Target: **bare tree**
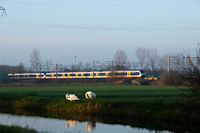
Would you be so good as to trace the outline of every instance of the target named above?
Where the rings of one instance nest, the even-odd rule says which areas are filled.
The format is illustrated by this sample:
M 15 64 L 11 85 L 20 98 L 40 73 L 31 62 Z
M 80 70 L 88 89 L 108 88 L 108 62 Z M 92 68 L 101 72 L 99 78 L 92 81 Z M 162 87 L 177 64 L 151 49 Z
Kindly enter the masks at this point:
M 195 47 L 196 53 L 197 60 L 196 65 L 199 70 L 200 66 L 200 43 L 198 42 L 197 47 L 196 49 Z
M 31 68 L 35 71 L 39 71 L 40 69 L 40 67 L 42 63 L 40 57 L 40 51 L 39 50 L 35 48 L 35 50 L 34 48 L 30 57 L 30 62 Z
M 20 64 L 16 66 L 16 72 L 18 73 L 22 73 L 26 71 L 26 68 L 24 64 L 22 63 L 20 63 Z
M 170 57 L 169 55 L 170 61 L 170 70 L 179 71 L 181 71 L 183 69 L 182 66 L 187 66 L 187 61 L 183 54 L 181 53 L 176 53 L 172 54 Z
M 191 61 L 192 57 L 189 56 L 189 54 L 187 54 L 188 61 L 188 67 L 184 66 L 184 65 L 182 66 L 186 73 L 189 69 L 188 77 L 186 74 L 183 74 L 183 78 L 184 76 L 186 80 L 187 78 L 187 85 L 189 85 L 184 88 L 179 89 L 182 91 L 183 96 L 187 98 L 187 102 L 188 102 L 187 106 L 190 106 L 188 107 L 196 110 L 200 109 L 200 77 L 200 71 L 199 64 L 200 50 L 200 46 L 199 42 L 197 48 L 195 48 L 196 52 L 196 57 L 193 57 L 193 61 L 192 59 Z M 190 66 L 190 69 L 187 68 Z
M 45 62 L 45 69 L 46 71 L 50 71 L 51 69 L 51 67 L 53 63 L 52 61 L 47 59 Z
M 62 71 L 66 70 L 67 67 L 61 64 L 57 64 L 57 71 Z
M 168 55 L 167 54 L 163 54 L 165 55 L 158 56 L 158 67 L 160 71 L 166 71 L 168 66 Z
M 135 54 L 139 61 L 141 66 L 141 69 L 144 69 L 144 65 L 147 57 L 147 49 L 143 47 L 144 48 L 139 47 L 135 52 Z
M 131 65 L 134 70 L 138 69 L 139 64 L 140 63 L 133 60 L 132 65 Z
M 79 71 L 83 71 L 84 68 L 82 67 L 84 67 L 82 62 L 79 62 L 76 66 L 76 70 Z
M 156 64 L 158 57 L 157 50 L 152 48 L 148 48 L 150 49 L 147 49 L 147 63 L 150 68 L 152 71 L 155 70 Z
M 115 67 L 116 70 L 120 70 L 121 68 L 121 70 L 125 69 L 125 65 L 128 57 L 124 50 L 119 50 L 115 53 L 114 57 L 114 61 Z
M 104 63 L 100 63 L 99 68 L 100 72 L 101 71 L 109 70 L 110 71 L 111 66 L 107 66 L 105 62 Z
M 91 65 L 92 67 L 91 63 L 87 62 L 86 61 L 85 68 L 84 66 L 85 71 L 92 71 L 92 68 Z

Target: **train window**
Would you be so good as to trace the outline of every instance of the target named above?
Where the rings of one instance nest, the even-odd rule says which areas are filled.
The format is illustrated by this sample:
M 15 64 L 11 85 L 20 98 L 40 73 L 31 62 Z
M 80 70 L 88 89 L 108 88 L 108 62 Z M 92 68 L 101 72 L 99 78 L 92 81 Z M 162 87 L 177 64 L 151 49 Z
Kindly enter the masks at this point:
M 19 75 L 19 77 L 23 77 L 23 75 Z
M 106 73 L 99 73 L 99 76 L 106 76 Z
M 78 74 L 78 76 L 81 76 L 81 74 Z
M 116 76 L 121 74 L 119 73 L 114 73 L 115 76 L 116 74 Z
M 131 72 L 130 75 L 139 75 L 141 73 L 137 72 Z
M 96 76 L 96 74 L 95 72 L 93 76 Z
M 116 77 L 117 76 L 127 75 L 127 73 L 115 73 Z
M 86 73 L 82 76 L 90 76 L 90 73 Z
M 114 73 L 112 74 L 116 76 L 117 74 L 118 73 Z
M 51 75 L 46 75 L 46 77 L 51 77 Z
M 70 76 L 76 76 L 76 74 L 70 74 Z
M 68 74 L 65 74 L 65 76 L 68 76 Z
M 29 75 L 29 77 L 36 77 L 36 75 Z
M 127 75 L 127 73 L 123 73 L 123 75 Z
M 9 78 L 10 76 L 10 78 L 15 76 L 11 75 L 8 75 Z
M 25 77 L 28 77 L 28 75 L 25 75 Z
M 62 74 L 57 74 L 57 76 L 62 76 Z M 56 74 L 53 75 L 56 77 Z

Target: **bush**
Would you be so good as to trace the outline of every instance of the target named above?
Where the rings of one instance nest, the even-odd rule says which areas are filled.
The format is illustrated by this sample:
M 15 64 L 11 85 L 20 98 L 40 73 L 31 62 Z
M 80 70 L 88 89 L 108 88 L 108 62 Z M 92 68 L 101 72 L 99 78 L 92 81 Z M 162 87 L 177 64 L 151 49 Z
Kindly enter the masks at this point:
M 173 85 L 177 86 L 178 85 L 182 85 L 184 83 L 184 79 L 181 74 L 177 73 L 179 72 L 169 71 L 168 73 L 168 71 L 164 73 L 161 78 L 159 82 L 161 86 L 162 85 Z

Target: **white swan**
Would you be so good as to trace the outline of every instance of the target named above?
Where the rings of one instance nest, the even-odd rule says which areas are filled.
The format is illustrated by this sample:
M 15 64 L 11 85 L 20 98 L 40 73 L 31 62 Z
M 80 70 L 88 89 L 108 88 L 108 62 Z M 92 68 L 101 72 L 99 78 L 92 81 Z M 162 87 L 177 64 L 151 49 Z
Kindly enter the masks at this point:
M 96 99 L 96 94 L 90 91 L 87 91 L 85 94 L 85 98 L 88 99 Z
M 75 95 L 73 94 L 68 94 L 68 92 L 65 96 L 67 100 L 71 101 L 78 100 L 80 99 Z

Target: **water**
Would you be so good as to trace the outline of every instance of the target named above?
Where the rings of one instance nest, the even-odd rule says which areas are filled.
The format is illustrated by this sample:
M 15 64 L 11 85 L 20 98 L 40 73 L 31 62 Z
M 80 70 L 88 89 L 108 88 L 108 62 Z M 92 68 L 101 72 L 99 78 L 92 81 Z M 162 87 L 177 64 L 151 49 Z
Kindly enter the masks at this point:
M 9 125 L 9 126 L 13 125 L 22 127 L 27 128 L 34 129 L 40 132 L 62 133 L 152 133 L 157 132 L 159 131 L 148 130 L 148 129 L 132 127 L 127 125 L 113 124 L 106 124 L 98 122 L 86 121 L 82 122 L 74 120 L 67 120 L 51 118 L 47 118 L 36 116 L 38 117 L 32 116 L 14 115 L 12 114 L 0 113 L 0 125 Z M 169 131 L 162 131 L 162 133 L 169 133 Z

